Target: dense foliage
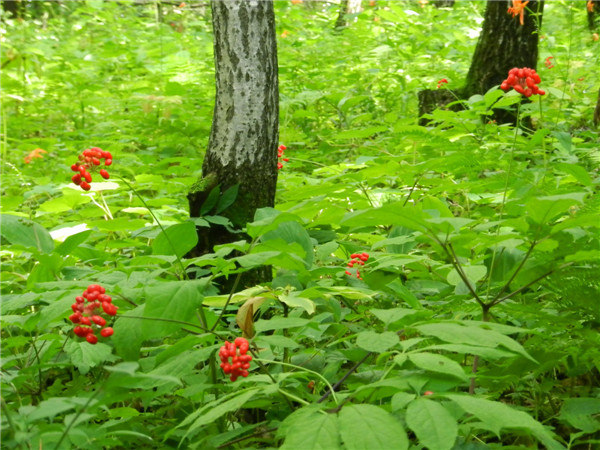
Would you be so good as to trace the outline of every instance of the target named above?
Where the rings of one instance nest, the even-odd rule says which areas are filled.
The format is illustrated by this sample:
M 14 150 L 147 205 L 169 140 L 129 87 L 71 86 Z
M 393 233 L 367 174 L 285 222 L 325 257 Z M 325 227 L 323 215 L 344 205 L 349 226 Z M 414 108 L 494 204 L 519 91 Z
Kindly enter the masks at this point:
M 463 111 L 436 110 L 427 126 L 417 126 L 417 91 L 460 87 L 469 66 L 486 2 L 457 2 L 453 9 L 436 8 L 426 2 L 364 1 L 364 11 L 350 18 L 348 28 L 334 30 L 338 4 L 296 1 L 276 3 L 280 74 L 282 156 L 276 207 L 261 209 L 245 230 L 247 239 L 216 247 L 213 253 L 186 259 L 197 238 L 195 228 L 228 225 L 220 214 L 232 203 L 236 189 L 211 195 L 193 223 L 188 217 L 186 193 L 198 177 L 210 130 L 214 95 L 214 74 L 210 10 L 203 4 L 130 4 L 98 1 L 31 4 L 23 20 L 4 18 L 2 29 L 2 448 L 289 448 L 458 449 L 497 448 L 598 448 L 600 433 L 599 133 L 591 125 L 599 86 L 600 44 L 586 27 L 585 2 L 547 3 L 540 38 L 539 88 L 546 92 L 527 100 L 516 91 L 497 88 L 468 100 Z M 93 173 L 95 161 L 86 162 L 90 190 L 82 190 L 78 154 L 95 147 L 88 155 L 111 156 L 110 179 Z M 226 290 L 241 272 L 271 265 L 274 280 L 261 286 L 240 286 L 235 295 Z M 492 107 L 515 110 L 533 129 L 497 124 L 488 119 Z

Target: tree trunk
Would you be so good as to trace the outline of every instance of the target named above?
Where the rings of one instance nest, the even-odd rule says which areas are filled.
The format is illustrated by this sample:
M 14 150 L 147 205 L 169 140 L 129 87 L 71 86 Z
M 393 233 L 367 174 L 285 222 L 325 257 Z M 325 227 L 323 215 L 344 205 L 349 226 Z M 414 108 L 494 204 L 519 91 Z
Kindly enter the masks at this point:
M 588 26 L 591 31 L 595 30 L 597 27 L 597 15 L 600 10 L 600 1 L 596 0 L 592 0 L 591 5 L 591 9 L 588 2 L 587 6 L 587 10 Z
M 351 14 L 355 14 L 361 11 L 361 0 L 341 0 L 340 5 L 339 14 L 335 24 L 335 29 L 341 28 L 345 28 L 348 24 L 347 20 L 347 16 Z
M 20 11 L 21 4 L 20 0 L 2 0 L 1 4 L 3 9 L 5 13 L 10 13 L 12 14 L 12 18 L 16 18 L 21 16 Z
M 240 229 L 253 220 L 256 209 L 274 205 L 277 177 L 278 118 L 278 71 L 274 13 L 272 1 L 216 0 L 211 3 L 214 37 L 214 49 L 216 80 L 216 98 L 210 138 L 202 169 L 204 179 L 194 185 L 188 194 L 191 217 L 200 217 L 202 206 L 215 186 L 219 184 L 221 193 L 233 186 L 239 185 L 239 193 L 234 203 L 219 214 L 228 218 L 236 229 Z M 223 226 L 213 226 L 205 233 L 206 228 L 199 228 L 199 243 L 195 253 L 200 254 L 212 251 L 213 245 L 239 240 L 241 236 L 231 233 Z
M 433 0 L 432 2 L 435 7 L 438 8 L 444 8 L 444 7 L 448 8 L 452 8 L 454 6 L 455 0 Z
M 483 94 L 495 85 L 499 85 L 507 76 L 510 69 L 514 67 L 527 67 L 535 69 L 537 65 L 538 53 L 538 32 L 541 26 L 544 1 L 529 1 L 527 9 L 537 13 L 537 17 L 528 11 L 524 12 L 524 25 L 520 24 L 519 16 L 514 17 L 506 11 L 512 5 L 510 1 L 502 0 L 500 1 L 488 1 L 485 13 L 483 26 L 463 90 L 463 97 L 467 98 L 476 94 Z
M 594 118 L 593 118 L 595 126 L 598 127 L 600 124 L 600 89 L 598 93 L 598 98 L 596 107 L 594 113 Z
M 512 5 L 512 1 L 502 0 L 488 0 L 485 13 L 483 26 L 463 89 L 455 91 L 456 96 L 463 99 L 467 99 L 473 95 L 478 94 L 483 95 L 494 86 L 499 85 L 507 76 L 510 69 L 514 67 L 527 67 L 535 69 L 537 65 L 538 51 L 538 31 L 541 26 L 544 1 L 531 0 L 528 5 L 523 17 L 524 21 L 522 26 L 519 16 L 514 17 L 508 13 L 508 8 Z M 454 96 L 450 95 L 442 90 L 424 90 L 419 93 L 419 117 L 455 100 Z M 516 119 L 514 112 L 503 110 L 494 110 L 494 119 L 499 123 L 515 123 Z M 427 124 L 428 120 L 420 118 L 419 123 L 423 125 Z M 451 109 L 461 109 L 458 105 Z M 525 126 L 532 126 L 528 121 Z M 536 12 L 535 16 L 530 11 Z

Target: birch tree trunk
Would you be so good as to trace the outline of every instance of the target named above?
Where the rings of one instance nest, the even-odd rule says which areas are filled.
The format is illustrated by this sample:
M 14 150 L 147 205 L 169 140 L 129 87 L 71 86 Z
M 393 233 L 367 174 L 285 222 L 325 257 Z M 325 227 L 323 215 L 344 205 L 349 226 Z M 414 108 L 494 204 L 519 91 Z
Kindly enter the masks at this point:
M 213 188 L 219 184 L 221 193 L 235 185 L 239 185 L 239 193 L 234 203 L 219 215 L 228 217 L 236 229 L 243 228 L 247 222 L 252 221 L 257 208 L 273 206 L 277 181 L 278 107 L 278 74 L 274 11 L 272 1 L 259 0 L 216 0 L 211 3 L 213 26 L 216 87 L 216 97 L 210 138 L 202 168 L 203 178 L 193 186 L 188 194 L 191 217 L 200 217 L 202 206 Z M 204 233 L 199 229 L 201 235 L 196 253 L 211 252 L 213 246 L 241 238 L 227 232 L 226 228 L 217 226 Z

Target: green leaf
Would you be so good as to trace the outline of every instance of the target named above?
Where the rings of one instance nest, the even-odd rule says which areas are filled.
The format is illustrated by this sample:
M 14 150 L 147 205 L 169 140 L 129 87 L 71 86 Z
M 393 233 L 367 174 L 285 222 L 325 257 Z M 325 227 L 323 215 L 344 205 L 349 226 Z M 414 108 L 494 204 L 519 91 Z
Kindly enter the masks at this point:
M 99 365 L 102 363 L 111 359 L 112 348 L 106 344 L 99 342 L 94 345 L 90 344 L 86 341 L 80 342 L 81 341 L 70 340 L 65 348 L 66 352 L 70 357 L 73 364 L 83 374 L 88 373 L 90 369 Z
M 195 225 L 192 221 L 187 221 L 182 223 L 173 225 L 169 227 L 159 234 L 153 242 L 152 245 L 153 254 L 158 255 L 174 255 L 180 258 L 187 254 L 191 249 L 195 247 L 198 242 L 198 238 Z
M 59 254 L 64 256 L 69 254 L 76 248 L 87 240 L 91 234 L 93 230 L 88 230 L 70 236 L 65 239 L 54 251 Z
M 553 164 L 553 166 L 556 169 L 569 174 L 573 176 L 577 181 L 586 186 L 592 186 L 592 180 L 589 174 L 584 167 L 574 164 L 562 163 Z
M 246 229 L 249 236 L 255 238 L 277 228 L 280 223 L 288 222 L 292 221 L 301 222 L 303 221 L 296 215 L 288 213 L 283 213 L 272 208 L 261 208 L 256 211 L 255 215 L 254 222 L 247 224 Z
M 441 355 L 425 352 L 419 352 L 417 353 L 411 353 L 407 355 L 410 361 L 418 367 L 424 370 L 449 375 L 458 378 L 464 381 L 469 381 L 462 367 L 458 363 L 447 357 Z
M 564 215 L 568 214 L 569 208 L 578 203 L 582 203 L 585 193 L 572 193 L 568 194 L 534 198 L 527 202 L 526 207 L 527 212 L 533 221 L 539 224 L 545 224 L 560 214 Z
M 392 308 L 390 309 L 371 309 L 370 312 L 376 316 L 380 320 L 386 324 L 386 326 L 403 319 L 407 316 L 412 315 L 419 311 L 403 308 Z
M 167 319 L 188 322 L 197 323 L 195 312 L 198 308 L 202 307 L 203 291 L 207 283 L 206 279 L 200 280 L 189 280 L 158 283 L 145 287 L 146 302 L 144 316 L 155 319 Z M 185 324 L 174 323 L 158 320 L 143 320 L 142 330 L 145 339 L 164 337 L 182 328 Z
M 225 210 L 234 203 L 238 195 L 239 188 L 239 184 L 235 184 L 229 188 L 223 193 L 219 199 L 216 207 L 215 214 L 219 214 Z
M 138 359 L 140 350 L 144 339 L 142 333 L 142 327 L 144 320 L 138 318 L 144 316 L 145 305 L 140 305 L 134 309 L 118 315 L 113 327 L 114 333 L 111 339 L 115 347 L 117 354 L 125 360 L 134 361 Z M 127 316 L 133 316 L 136 318 L 130 318 Z
M 476 283 L 480 280 L 486 275 L 487 271 L 487 267 L 482 265 L 477 265 L 473 266 L 463 265 L 462 269 L 467 278 L 473 287 L 475 287 Z M 452 269 L 447 276 L 447 280 L 451 285 L 455 286 L 463 282 L 458 273 L 456 269 Z
M 417 297 L 405 286 L 402 283 L 399 279 L 397 279 L 385 285 L 394 291 L 398 295 L 400 299 L 404 300 L 411 308 L 416 309 L 423 309 Z
M 340 448 L 340 440 L 338 428 L 338 417 L 333 414 L 329 414 L 310 406 L 299 409 L 288 416 L 278 430 L 277 435 L 285 438 L 284 443 L 280 448 L 284 450 L 294 450 L 298 449 L 307 450 L 334 450 Z
M 371 208 L 364 210 L 359 210 L 347 213 L 340 222 L 340 225 L 352 227 L 361 227 L 387 225 L 391 224 L 404 227 L 411 230 L 418 230 L 422 231 L 426 229 L 426 224 L 423 214 L 420 209 L 412 205 L 404 206 L 402 202 L 387 204 L 379 208 Z
M 339 414 L 339 427 L 342 440 L 347 450 L 379 450 L 383 449 L 390 450 L 403 450 L 408 449 L 409 445 L 408 438 L 400 422 L 392 415 L 379 407 L 372 405 L 362 404 L 354 405 L 350 404 L 343 407 Z
M 207 404 L 186 417 L 176 428 L 184 427 L 191 423 L 184 437 L 188 436 L 194 430 L 204 425 L 212 423 L 217 419 L 229 412 L 238 410 L 248 401 L 258 393 L 259 389 L 254 388 L 234 392 L 232 395 L 228 395 L 220 398 Z
M 372 331 L 365 331 L 358 334 L 356 344 L 363 349 L 371 352 L 382 353 L 393 347 L 400 342 L 397 333 L 386 331 L 388 332 L 379 333 Z
M 282 317 L 276 317 L 266 320 L 260 320 L 255 323 L 255 331 L 258 333 L 266 331 L 283 329 L 290 328 L 300 327 L 304 326 L 310 322 L 309 320 L 301 318 L 289 317 L 288 318 Z
M 283 294 L 278 297 L 281 302 L 293 308 L 298 307 L 302 308 L 309 314 L 313 314 L 315 311 L 315 304 L 312 300 L 302 297 L 297 296 L 292 293 L 289 295 Z
M 388 131 L 388 127 L 379 126 L 374 127 L 370 127 L 361 129 L 349 130 L 345 130 L 337 133 L 332 137 L 336 140 L 354 139 L 357 138 L 364 139 L 370 137 L 375 134 Z
M 34 411 L 27 415 L 27 421 L 31 423 L 41 419 L 51 418 L 51 419 L 64 412 L 74 408 L 78 405 L 73 402 L 73 398 L 64 398 L 55 397 L 45 400 L 39 403 Z
M 48 231 L 43 227 L 35 222 L 25 218 L 17 216 L 5 214 L 0 214 L 0 235 L 13 244 L 36 248 L 40 252 L 50 253 L 54 248 L 54 242 Z
M 560 412 L 560 419 L 567 422 L 572 426 L 587 433 L 593 433 L 600 430 L 600 421 L 597 416 L 600 414 L 600 398 L 566 398 L 562 406 Z
M 503 403 L 488 400 L 469 395 L 451 394 L 442 394 L 447 398 L 459 405 L 463 410 L 475 416 L 484 423 L 486 429 L 493 430 L 498 436 L 501 429 L 518 429 L 527 431 L 533 435 L 549 449 L 564 449 L 564 447 L 555 440 L 551 432 L 525 412 L 514 409 Z
M 408 405 L 406 413 L 406 420 L 408 427 L 414 431 L 419 441 L 419 443 L 430 449 L 441 450 L 449 450 L 453 448 L 458 434 L 458 427 L 456 419 L 441 405 L 437 402 L 424 398 L 417 398 Z
M 216 185 L 211 191 L 201 206 L 200 211 L 200 215 L 203 216 L 209 212 L 216 205 L 220 195 L 220 185 Z
M 261 242 L 265 242 L 271 240 L 281 239 L 287 243 L 298 243 L 303 249 L 305 254 L 303 256 L 306 264 L 306 268 L 310 268 L 312 266 L 313 256 L 313 245 L 309 233 L 297 222 L 291 221 L 289 222 L 283 222 L 278 225 L 277 228 L 268 232 L 263 235 Z
M 509 337 L 493 330 L 481 328 L 477 326 L 466 326 L 462 324 L 449 322 L 443 323 L 430 323 L 414 326 L 418 331 L 425 335 L 434 336 L 443 341 L 454 344 L 467 344 L 494 348 L 498 346 L 502 346 L 513 352 L 521 355 L 536 363 L 538 362 L 528 354 L 521 345 Z

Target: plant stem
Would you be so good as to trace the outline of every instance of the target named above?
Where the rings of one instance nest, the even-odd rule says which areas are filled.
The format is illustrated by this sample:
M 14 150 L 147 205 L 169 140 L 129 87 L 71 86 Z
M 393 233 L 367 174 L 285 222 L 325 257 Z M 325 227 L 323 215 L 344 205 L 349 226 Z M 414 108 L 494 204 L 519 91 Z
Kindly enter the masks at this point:
M 141 195 L 133 188 L 129 182 L 122 177 L 117 176 L 120 180 L 124 182 L 139 199 L 142 203 L 148 210 L 151 215 L 165 236 L 180 266 L 182 272 L 182 276 L 186 279 L 188 279 L 187 273 L 181 259 L 177 254 L 173 243 L 160 222 L 157 218 L 152 210 L 147 204 Z
M 65 429 L 55 447 L 55 450 L 58 450 L 61 446 L 62 442 L 67 435 L 70 429 L 77 420 L 81 414 L 85 411 L 94 399 L 101 391 L 105 385 L 106 381 L 104 382 L 88 400 L 84 405 L 75 415 L 69 424 Z

